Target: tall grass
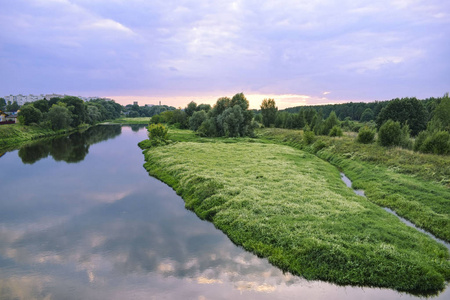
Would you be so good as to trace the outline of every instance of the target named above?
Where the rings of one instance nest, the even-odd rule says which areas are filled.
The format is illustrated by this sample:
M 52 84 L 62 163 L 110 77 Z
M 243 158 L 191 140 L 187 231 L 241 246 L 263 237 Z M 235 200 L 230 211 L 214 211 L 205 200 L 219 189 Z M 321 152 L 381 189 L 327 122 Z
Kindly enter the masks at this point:
M 310 152 L 340 168 L 353 182 L 353 186 L 358 189 L 363 189 L 369 200 L 379 205 L 391 208 L 401 216 L 409 220 L 418 226 L 432 233 L 443 240 L 450 241 L 450 157 L 444 156 L 418 153 L 398 148 L 386 148 L 376 144 L 367 145 L 355 142 L 355 139 L 350 137 L 332 138 L 321 136 L 312 146 L 306 146 L 302 141 L 302 135 L 300 131 L 284 130 L 274 130 L 268 129 L 259 132 L 260 136 L 273 141 L 286 143 Z
M 186 206 L 202 218 L 212 221 L 216 227 L 225 232 L 233 242 L 260 256 L 266 257 L 276 266 L 309 279 L 325 280 L 344 285 L 387 287 L 402 291 L 425 293 L 435 293 L 445 287 L 445 281 L 450 279 L 449 253 L 446 248 L 414 229 L 408 227 L 376 205 L 354 194 L 340 179 L 339 172 L 335 167 L 311 154 L 283 145 L 256 142 L 250 139 L 227 139 L 213 142 L 179 142 L 145 151 L 146 168 L 150 174 L 168 183 L 184 198 Z M 196 138 L 188 133 L 189 138 Z
M 36 139 L 64 134 L 71 132 L 68 130 L 63 130 L 55 131 L 51 129 L 38 126 L 26 126 L 19 124 L 10 124 L 6 125 L 0 125 L 0 151 L 6 151 L 17 148 Z M 80 129 L 74 129 L 73 131 Z

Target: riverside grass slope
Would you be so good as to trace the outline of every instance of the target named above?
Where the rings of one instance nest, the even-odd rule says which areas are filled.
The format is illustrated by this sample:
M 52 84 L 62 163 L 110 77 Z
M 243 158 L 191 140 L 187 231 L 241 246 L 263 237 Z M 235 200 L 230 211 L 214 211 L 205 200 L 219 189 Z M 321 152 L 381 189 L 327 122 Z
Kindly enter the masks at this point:
M 443 289 L 450 278 L 449 254 L 446 248 L 412 228 L 408 227 L 376 205 L 357 195 L 342 182 L 338 171 L 335 167 L 311 154 L 284 145 L 260 143 L 250 139 L 206 139 L 200 142 L 182 142 L 144 150 L 146 161 L 145 167 L 149 173 L 170 185 L 184 198 L 187 208 L 192 210 L 200 217 L 214 223 L 216 227 L 226 233 L 233 242 L 262 257 L 267 257 L 272 264 L 308 279 L 319 279 L 342 285 L 385 287 L 420 294 L 433 294 Z M 188 136 L 184 140 L 197 140 Z
M 310 152 L 340 168 L 352 180 L 354 189 L 363 189 L 369 200 L 383 207 L 389 207 L 398 214 L 443 240 L 450 242 L 450 156 L 417 153 L 409 150 L 398 148 L 386 148 L 374 143 L 368 145 L 356 143 L 354 137 L 346 136 L 339 138 L 320 136 L 314 144 L 306 146 L 302 141 L 302 132 L 298 130 L 274 129 L 264 129 L 258 132 L 261 139 L 273 142 L 286 144 Z

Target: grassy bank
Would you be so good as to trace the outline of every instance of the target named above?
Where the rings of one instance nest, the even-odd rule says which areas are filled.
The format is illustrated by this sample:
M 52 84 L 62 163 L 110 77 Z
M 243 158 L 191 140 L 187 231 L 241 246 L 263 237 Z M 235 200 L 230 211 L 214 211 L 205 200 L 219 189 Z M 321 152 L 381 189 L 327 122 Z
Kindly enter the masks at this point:
M 407 226 L 378 206 L 356 195 L 341 181 L 338 170 L 330 164 L 311 154 L 283 145 L 259 142 L 253 139 L 197 139 L 188 131 L 172 133 L 171 138 L 178 140 L 192 140 L 149 149 L 144 153 L 147 161 L 145 166 L 149 173 L 172 186 L 185 200 L 186 206 L 202 218 L 209 220 L 228 235 L 233 242 L 260 256 L 267 257 L 274 265 L 309 279 L 321 279 L 345 285 L 377 286 L 412 292 L 433 293 L 445 287 L 445 280 L 450 279 L 449 253 L 446 249 L 426 236 Z
M 6 151 L 14 149 L 40 138 L 62 135 L 78 130 L 86 129 L 88 125 L 76 129 L 70 130 L 63 130 L 55 131 L 47 128 L 43 128 L 38 126 L 26 126 L 19 124 L 10 124 L 6 125 L 0 125 L 0 151 Z
M 427 154 L 422 154 L 398 148 L 387 148 L 374 144 L 367 145 L 355 143 L 354 137 L 345 136 L 340 138 L 335 138 L 320 136 L 314 144 L 307 146 L 302 142 L 302 133 L 298 131 L 278 129 L 265 129 L 258 132 L 261 139 L 269 139 L 278 143 L 284 143 L 310 152 L 340 168 L 352 180 L 354 188 L 363 189 L 369 200 L 381 206 L 390 208 L 395 211 L 401 216 L 409 220 L 418 226 L 432 233 L 436 236 L 448 242 L 450 241 L 450 157 Z
M 137 125 L 148 125 L 150 120 L 150 118 L 148 117 L 140 117 L 138 118 L 120 118 L 106 122 L 107 123 L 119 124 L 124 125 L 132 125 L 136 124 Z

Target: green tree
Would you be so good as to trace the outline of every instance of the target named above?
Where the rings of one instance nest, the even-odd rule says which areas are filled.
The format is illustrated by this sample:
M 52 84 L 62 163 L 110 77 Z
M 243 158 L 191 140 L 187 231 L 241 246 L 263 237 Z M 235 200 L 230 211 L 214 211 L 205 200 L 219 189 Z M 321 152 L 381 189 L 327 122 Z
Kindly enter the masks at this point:
M 360 119 L 360 122 L 368 122 L 374 119 L 374 114 L 371 108 L 366 108 L 363 112 Z
M 89 124 L 94 124 L 102 120 L 102 116 L 100 111 L 98 107 L 94 105 L 88 105 L 87 108 L 87 115 L 86 122 Z
M 261 107 L 261 111 L 263 123 L 265 127 L 270 127 L 270 125 L 274 124 L 276 120 L 278 108 L 276 107 L 275 100 L 273 99 L 264 99 L 261 104 L 260 109 Z
M 228 108 L 218 117 L 218 122 L 220 130 L 223 132 L 224 136 L 229 137 L 235 137 L 244 136 L 245 129 L 243 128 L 244 122 L 244 117 L 242 111 L 241 105 L 236 105 Z
M 193 101 L 191 101 L 187 106 L 184 111 L 185 111 L 188 117 L 191 117 L 197 109 L 197 104 Z
M 177 109 L 173 111 L 173 114 L 172 121 L 168 123 L 174 124 L 177 127 L 181 129 L 185 129 L 189 127 L 189 124 L 188 117 L 185 111 L 181 110 L 182 109 Z
M 205 111 L 201 110 L 193 113 L 193 114 L 189 119 L 189 128 L 194 131 L 197 131 L 198 129 L 201 125 L 207 118 L 207 115 Z
M 6 106 L 6 104 L 7 104 L 5 99 L 4 98 L 0 98 L 0 110 L 5 110 Z
M 60 102 L 60 103 L 52 105 L 47 115 L 48 120 L 50 121 L 51 127 L 54 130 L 58 130 L 68 128 L 72 122 L 72 115 L 68 108 L 66 104 Z
M 398 146 L 401 144 L 402 140 L 402 129 L 400 124 L 398 121 L 388 120 L 380 127 L 378 134 L 378 142 L 383 146 Z
M 8 102 L 5 108 L 7 110 L 5 111 L 11 112 L 19 110 L 20 107 L 18 103 L 15 100 L 12 104 L 11 101 L 8 101 Z
M 42 115 L 41 111 L 36 108 L 31 104 L 29 104 L 23 106 L 18 115 L 20 123 L 21 123 L 25 125 L 29 125 L 33 123 L 38 123 L 43 120 L 42 119 L 43 115 Z
M 426 126 L 428 118 L 428 114 L 422 102 L 414 98 L 406 98 L 398 99 L 399 98 L 392 100 L 382 109 L 377 118 L 376 122 L 378 128 L 389 119 L 400 122 L 400 124 L 408 124 L 411 130 L 411 134 L 415 136 L 421 131 L 426 129 Z
M 433 113 L 433 116 L 432 121 L 438 124 L 439 128 L 436 129 L 441 130 L 445 130 L 450 131 L 450 99 L 447 93 L 442 99 L 441 101 L 436 107 Z
M 38 100 L 32 103 L 34 107 L 38 109 L 43 113 L 44 113 L 48 112 L 49 108 L 49 102 L 45 99 L 40 99 L 42 100 Z
M 334 126 L 339 126 L 340 123 L 338 118 L 337 117 L 335 112 L 333 111 L 332 111 L 329 116 L 324 122 L 322 129 L 322 134 L 325 135 L 329 135 L 329 134 L 331 130 Z
M 209 112 L 211 109 L 211 105 L 207 104 L 201 104 L 197 106 L 196 110 L 199 111 L 204 110 L 202 111 Z
M 62 102 L 67 104 L 67 107 L 72 114 L 71 117 L 72 117 L 72 121 L 70 125 L 73 127 L 76 127 L 85 122 L 87 114 L 86 113 L 86 105 L 83 100 L 73 96 L 67 96 L 60 100 Z
M 231 100 L 230 103 L 230 107 L 235 107 L 233 106 L 238 105 L 240 106 L 242 111 L 244 111 L 248 110 L 249 106 L 249 102 L 248 101 L 243 93 L 239 93 L 235 95 L 234 95 Z

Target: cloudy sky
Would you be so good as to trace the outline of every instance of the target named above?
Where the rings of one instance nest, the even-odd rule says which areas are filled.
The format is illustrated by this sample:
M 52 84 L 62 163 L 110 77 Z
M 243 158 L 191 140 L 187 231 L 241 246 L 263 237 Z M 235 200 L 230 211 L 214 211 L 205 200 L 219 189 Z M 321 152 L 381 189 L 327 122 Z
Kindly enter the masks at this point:
M 218 0 L 0 0 L 0 95 L 19 94 L 63 93 L 74 95 L 111 97 L 124 105 L 138 99 L 140 104 L 162 102 L 166 104 L 183 107 L 191 100 L 201 103 L 213 103 L 219 97 L 244 92 L 254 109 L 267 97 L 274 98 L 280 108 L 299 105 L 356 101 L 388 100 L 397 97 L 415 96 L 419 98 L 441 96 L 450 89 L 450 2 L 441 0 L 339 0 L 286 0 L 268 1 L 246 0 L 238 1 Z

